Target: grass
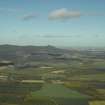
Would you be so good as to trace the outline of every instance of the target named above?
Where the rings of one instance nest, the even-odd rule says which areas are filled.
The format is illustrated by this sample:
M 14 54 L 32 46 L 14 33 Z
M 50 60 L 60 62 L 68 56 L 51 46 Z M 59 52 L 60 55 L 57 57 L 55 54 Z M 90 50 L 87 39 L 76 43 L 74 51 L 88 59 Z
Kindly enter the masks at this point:
M 97 74 L 93 74 L 81 75 L 72 77 L 72 80 L 91 80 L 89 81 L 94 80 L 98 81 L 96 80 L 101 81 L 105 81 L 105 73 L 101 73 Z
M 82 84 L 82 83 L 78 81 L 76 82 L 73 81 L 69 82 L 65 82 L 64 85 L 68 88 L 72 88 L 70 89 L 75 88 L 80 88 Z
M 88 97 L 84 95 L 83 95 L 80 93 L 67 88 L 65 86 L 56 84 L 45 84 L 41 90 L 34 92 L 32 92 L 32 96 L 34 97 L 39 96 L 44 96 L 58 98 L 74 98 L 77 99 L 75 98 L 84 99 L 86 98 L 87 100 Z
M 97 91 L 99 91 L 101 93 L 105 94 L 105 89 L 97 89 Z
M 105 101 L 92 101 L 88 104 L 91 105 L 105 105 Z

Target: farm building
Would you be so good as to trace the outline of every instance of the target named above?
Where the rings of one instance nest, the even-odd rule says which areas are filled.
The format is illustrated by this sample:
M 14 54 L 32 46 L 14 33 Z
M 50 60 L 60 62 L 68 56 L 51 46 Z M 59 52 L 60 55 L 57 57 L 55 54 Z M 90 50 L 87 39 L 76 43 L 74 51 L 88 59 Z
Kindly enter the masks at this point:
M 36 104 L 37 105 L 88 105 L 88 101 L 89 97 L 85 95 L 83 95 L 75 91 L 73 91 L 69 89 L 62 85 L 56 84 L 45 84 L 41 89 L 35 92 L 32 92 L 31 95 L 26 98 L 26 103 L 28 103 L 30 105 Z

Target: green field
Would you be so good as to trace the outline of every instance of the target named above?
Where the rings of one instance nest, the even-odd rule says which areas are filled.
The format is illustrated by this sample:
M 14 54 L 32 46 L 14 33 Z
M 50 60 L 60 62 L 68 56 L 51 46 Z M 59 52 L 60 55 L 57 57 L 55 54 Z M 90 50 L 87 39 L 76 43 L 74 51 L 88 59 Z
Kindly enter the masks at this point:
M 71 103 L 71 104 L 76 105 L 88 105 L 88 101 L 89 97 L 85 95 L 81 94 L 80 93 L 67 88 L 65 86 L 56 84 L 45 84 L 41 90 L 34 92 L 31 93 L 30 96 L 27 97 L 26 100 L 27 103 L 33 103 L 33 104 L 37 102 L 38 102 L 38 105 L 40 104 L 41 105 L 48 105 L 48 103 L 47 104 L 46 101 L 46 100 L 50 100 L 48 102 L 54 103 L 52 104 L 57 105 L 62 105 L 60 104 L 65 105 L 67 105 Z M 46 103 L 40 103 L 43 102 L 44 102 Z

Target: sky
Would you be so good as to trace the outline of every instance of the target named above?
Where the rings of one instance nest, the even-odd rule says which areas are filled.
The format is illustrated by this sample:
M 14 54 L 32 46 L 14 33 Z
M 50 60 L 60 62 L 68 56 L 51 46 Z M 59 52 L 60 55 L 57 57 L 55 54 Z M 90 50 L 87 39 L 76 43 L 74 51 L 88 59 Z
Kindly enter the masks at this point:
M 0 0 L 0 44 L 4 44 L 23 45 L 33 45 L 37 46 L 48 45 L 61 46 L 65 46 L 69 47 L 70 46 L 75 47 L 73 46 L 79 47 L 77 46 L 84 47 L 105 47 L 105 0 Z

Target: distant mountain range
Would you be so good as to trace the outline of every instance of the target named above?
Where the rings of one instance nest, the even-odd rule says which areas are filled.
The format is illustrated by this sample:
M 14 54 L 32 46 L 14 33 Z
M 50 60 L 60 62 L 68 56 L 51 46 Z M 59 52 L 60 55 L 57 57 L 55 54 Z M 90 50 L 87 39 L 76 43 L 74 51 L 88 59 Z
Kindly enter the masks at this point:
M 0 58 L 1 62 L 3 60 L 18 61 L 17 60 L 21 61 L 32 60 L 30 61 L 37 60 L 54 60 L 54 59 L 62 57 L 63 55 L 69 52 L 68 50 L 64 49 L 57 48 L 53 46 L 47 45 L 49 46 L 24 46 L 8 45 L 0 45 Z

